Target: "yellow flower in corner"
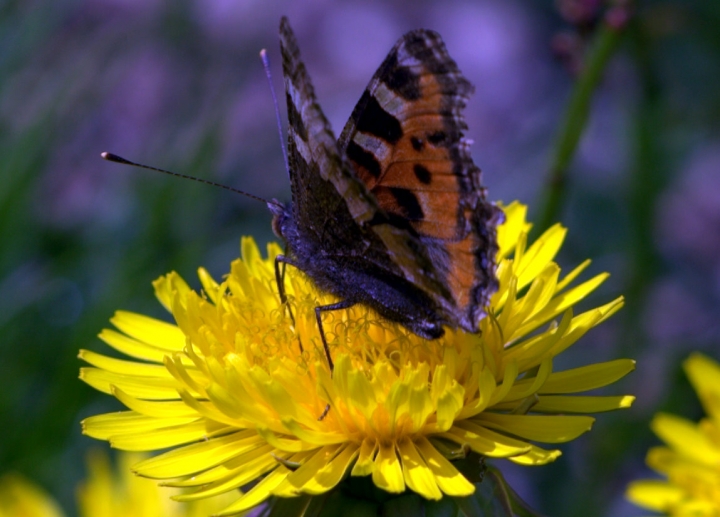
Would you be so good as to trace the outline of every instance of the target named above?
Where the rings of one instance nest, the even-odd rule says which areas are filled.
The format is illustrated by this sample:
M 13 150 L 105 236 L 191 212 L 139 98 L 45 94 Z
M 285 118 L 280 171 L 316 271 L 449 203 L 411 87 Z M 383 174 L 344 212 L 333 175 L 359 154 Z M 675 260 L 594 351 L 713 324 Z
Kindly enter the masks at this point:
M 8 473 L 0 477 L 0 517 L 63 517 L 63 512 L 53 498 L 39 487 L 35 485 L 18 474 Z
M 177 489 L 161 488 L 153 481 L 135 476 L 128 467 L 144 458 L 142 454 L 122 454 L 118 456 L 119 469 L 117 474 L 113 473 L 109 460 L 105 454 L 95 451 L 89 455 L 88 468 L 88 477 L 77 490 L 78 517 L 206 517 L 228 505 L 236 498 L 232 493 L 188 504 L 171 501 L 168 496 L 178 493 Z M 63 512 L 53 498 L 40 488 L 16 474 L 6 474 L 0 478 L 0 517 L 64 517 Z
M 189 503 L 180 503 L 170 500 L 171 496 L 180 492 L 176 489 L 158 487 L 154 481 L 136 476 L 130 471 L 130 466 L 145 458 L 145 454 L 125 453 L 118 456 L 118 464 L 114 473 L 106 454 L 94 450 L 88 457 L 88 478 L 78 487 L 77 500 L 80 517 L 207 517 L 231 503 L 237 497 L 230 492 L 217 497 Z
M 701 354 L 695 352 L 685 361 L 684 368 L 708 415 L 697 424 L 680 417 L 663 413 L 657 414 L 651 423 L 652 431 L 668 445 L 651 448 L 645 461 L 652 469 L 666 477 L 666 479 L 641 480 L 633 482 L 628 486 L 627 495 L 628 499 L 639 506 L 660 512 L 670 516 L 720 517 L 720 364 Z
M 84 350 L 79 356 L 93 366 L 81 369 L 81 379 L 97 389 L 115 396 L 129 411 L 93 416 L 83 422 L 84 433 L 126 450 L 171 450 L 133 466 L 134 472 L 172 486 L 195 489 L 174 498 L 188 502 L 248 486 L 252 487 L 218 515 L 234 515 L 270 499 L 327 495 L 348 476 L 367 476 L 381 490 L 394 494 L 409 489 L 428 499 L 471 495 L 476 487 L 448 460 L 469 452 L 526 465 L 541 465 L 557 459 L 561 451 L 536 445 L 566 443 L 590 429 L 594 419 L 584 414 L 629 407 L 634 397 L 574 395 L 613 383 L 635 368 L 632 360 L 618 360 L 553 372 L 553 358 L 618 310 L 623 303 L 622 297 L 578 315 L 572 307 L 605 281 L 605 273 L 577 285 L 576 278 L 589 264 L 588 260 L 561 278 L 559 266 L 553 261 L 567 232 L 558 224 L 548 230 L 533 244 L 527 244 L 526 206 L 514 202 L 504 208 L 507 221 L 498 228 L 500 289 L 493 297 L 479 335 L 449 330 L 441 340 L 425 341 L 362 306 L 323 314 L 323 322 L 335 367 L 330 372 L 318 332 L 314 308 L 337 300 L 319 292 L 304 274 L 288 266 L 284 277 L 295 324 L 280 301 L 272 263 L 281 248 L 271 244 L 264 259 L 251 239 L 242 240 L 242 259 L 233 262 L 230 274 L 219 284 L 203 269 L 199 271 L 202 293 L 195 292 L 174 272 L 154 282 L 156 295 L 173 316 L 175 325 L 129 312 L 118 312 L 111 321 L 118 330 L 103 330 L 101 340 L 132 359 L 120 360 Z

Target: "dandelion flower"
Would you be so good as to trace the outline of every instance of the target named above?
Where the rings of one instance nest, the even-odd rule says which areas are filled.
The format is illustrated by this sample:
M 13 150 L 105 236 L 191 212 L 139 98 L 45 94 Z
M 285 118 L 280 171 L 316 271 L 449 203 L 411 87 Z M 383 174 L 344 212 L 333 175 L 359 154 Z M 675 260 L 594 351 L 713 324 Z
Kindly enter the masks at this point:
M 232 493 L 187 504 L 175 502 L 169 499 L 170 495 L 178 493 L 177 489 L 161 488 L 153 481 L 136 476 L 131 473 L 129 466 L 143 459 L 144 455 L 136 453 L 124 453 L 118 456 L 118 474 L 113 473 L 107 456 L 95 450 L 88 457 L 88 478 L 82 483 L 77 492 L 77 500 L 80 517 L 205 517 L 228 505 L 236 496 Z M 64 517 L 63 512 L 51 496 L 29 481 L 16 474 L 6 474 L 0 480 L 0 517 Z
M 635 481 L 628 486 L 627 495 L 628 499 L 639 506 L 660 512 L 669 516 L 720 517 L 720 364 L 701 354 L 695 352 L 685 361 L 684 368 L 708 416 L 697 424 L 675 415 L 660 413 L 651 421 L 651 429 L 666 445 L 649 449 L 646 460 L 648 466 L 665 477 L 665 480 L 653 479 Z
M 62 510 L 48 493 L 18 474 L 8 473 L 0 477 L 0 517 L 63 517 Z
M 114 473 L 106 454 L 99 451 L 92 451 L 88 458 L 88 478 L 78 487 L 77 496 L 80 517 L 206 517 L 231 503 L 237 497 L 230 492 L 217 497 L 188 503 L 179 503 L 171 500 L 170 496 L 178 494 L 180 490 L 159 487 L 154 481 L 136 476 L 130 471 L 130 466 L 144 459 L 146 455 L 135 453 L 124 453 L 118 456 L 117 473 Z
M 117 330 L 104 330 L 99 338 L 131 360 L 115 359 L 84 349 L 79 356 L 92 366 L 81 369 L 81 378 L 93 387 L 116 397 L 129 411 L 93 416 L 83 422 L 84 433 L 121 449 L 138 451 L 171 450 L 132 466 L 136 474 L 195 491 L 175 498 L 189 502 L 244 487 L 248 490 L 218 515 L 235 515 L 269 499 L 326 496 L 346 478 L 364 477 L 384 492 L 400 493 L 408 489 L 429 500 L 468 496 L 476 487 L 450 459 L 472 452 L 525 465 L 541 465 L 555 460 L 561 453 L 551 445 L 570 441 L 590 429 L 594 419 L 584 414 L 629 407 L 631 396 L 579 396 L 574 394 L 611 384 L 635 368 L 632 360 L 616 360 L 555 372 L 552 359 L 618 310 L 623 304 L 622 297 L 577 315 L 572 307 L 599 286 L 608 275 L 603 273 L 579 284 L 574 281 L 589 264 L 587 260 L 562 277 L 554 260 L 567 231 L 558 223 L 528 246 L 526 207 L 516 202 L 504 207 L 506 222 L 498 228 L 498 287 L 477 335 L 449 329 L 442 338 L 429 342 L 380 317 L 363 305 L 323 314 L 323 325 L 335 366 L 330 372 L 319 335 L 313 308 L 338 301 L 318 291 L 303 273 L 288 266 L 284 279 L 295 324 L 280 301 L 272 262 L 281 249 L 272 243 L 264 259 L 252 239 L 242 239 L 241 256 L 223 281 L 218 283 L 203 269 L 198 270 L 203 292 L 195 293 L 177 273 L 171 273 L 154 282 L 156 296 L 175 319 L 175 325 L 130 312 L 117 312 L 111 321 Z

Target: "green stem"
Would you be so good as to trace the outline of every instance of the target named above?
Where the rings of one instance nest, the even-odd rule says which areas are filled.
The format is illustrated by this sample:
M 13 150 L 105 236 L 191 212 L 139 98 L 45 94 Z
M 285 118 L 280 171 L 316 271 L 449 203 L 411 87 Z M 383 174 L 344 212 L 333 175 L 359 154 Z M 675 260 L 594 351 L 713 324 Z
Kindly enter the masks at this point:
M 628 302 L 625 315 L 626 328 L 624 334 L 627 338 L 624 352 L 633 354 L 641 347 L 646 339 L 637 322 L 643 312 L 648 287 L 657 275 L 660 268 L 660 260 L 655 249 L 654 238 L 655 206 L 659 194 L 665 187 L 667 179 L 667 160 L 660 143 L 662 139 L 662 125 L 661 87 L 654 69 L 650 52 L 650 44 L 639 23 L 635 25 L 631 31 L 633 53 L 639 74 L 641 93 L 635 119 L 635 162 L 629 180 L 628 190 L 630 270 L 626 292 Z
M 596 35 L 586 57 L 583 69 L 576 82 L 557 138 L 549 172 L 549 177 L 542 198 L 542 206 L 535 231 L 542 232 L 557 221 L 565 198 L 568 169 L 576 150 L 588 118 L 593 93 L 601 79 L 605 68 L 621 37 L 622 31 L 603 23 Z

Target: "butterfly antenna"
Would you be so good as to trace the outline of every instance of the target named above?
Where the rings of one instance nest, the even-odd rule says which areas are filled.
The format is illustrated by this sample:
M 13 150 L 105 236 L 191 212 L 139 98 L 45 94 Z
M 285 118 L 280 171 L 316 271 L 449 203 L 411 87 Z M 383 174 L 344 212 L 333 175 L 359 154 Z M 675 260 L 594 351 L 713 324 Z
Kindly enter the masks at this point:
M 260 55 L 268 82 L 274 105 L 279 138 L 280 138 L 281 148 L 285 165 L 286 171 L 290 177 L 290 175 L 287 152 L 284 141 L 281 118 L 276 93 L 272 82 L 272 78 L 269 61 L 267 54 L 266 49 L 261 49 Z
M 136 167 L 148 170 L 164 173 L 173 176 L 198 182 L 217 187 L 236 193 L 240 194 L 263 203 L 277 205 L 277 201 L 269 201 L 265 199 L 235 188 L 215 182 L 192 176 L 182 174 L 154 167 L 133 162 L 114 154 L 107 152 L 102 152 L 101 157 L 108 161 Z

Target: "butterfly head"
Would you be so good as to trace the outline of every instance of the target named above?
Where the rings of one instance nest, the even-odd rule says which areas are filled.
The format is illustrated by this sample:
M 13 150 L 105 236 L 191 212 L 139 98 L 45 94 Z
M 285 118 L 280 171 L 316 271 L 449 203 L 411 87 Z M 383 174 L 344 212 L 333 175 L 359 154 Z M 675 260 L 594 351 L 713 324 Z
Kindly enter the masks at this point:
M 274 199 L 267 204 L 270 211 L 273 216 L 272 223 L 272 228 L 275 235 L 287 242 L 289 236 L 296 232 L 291 213 L 291 207 Z

